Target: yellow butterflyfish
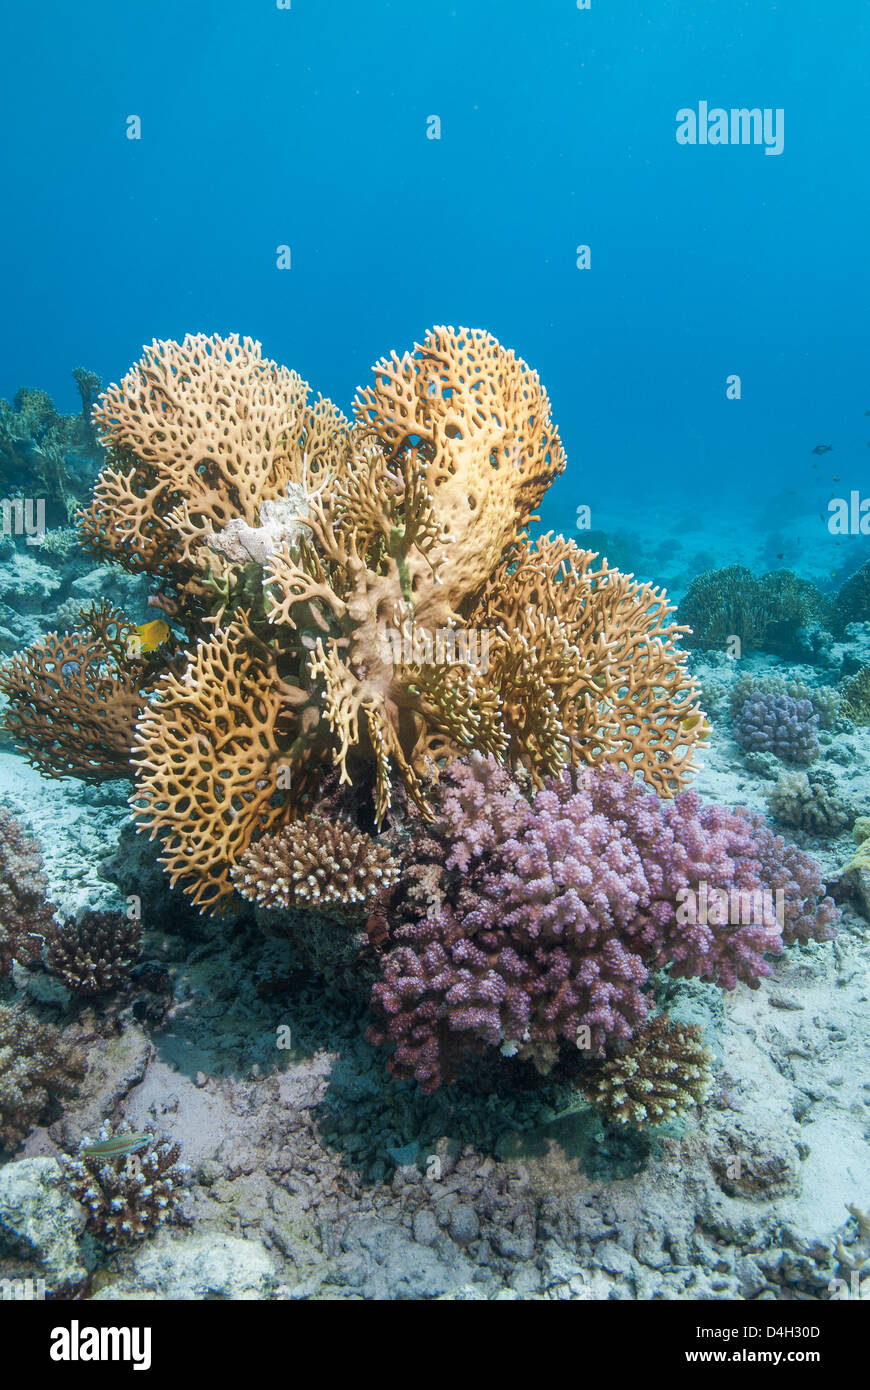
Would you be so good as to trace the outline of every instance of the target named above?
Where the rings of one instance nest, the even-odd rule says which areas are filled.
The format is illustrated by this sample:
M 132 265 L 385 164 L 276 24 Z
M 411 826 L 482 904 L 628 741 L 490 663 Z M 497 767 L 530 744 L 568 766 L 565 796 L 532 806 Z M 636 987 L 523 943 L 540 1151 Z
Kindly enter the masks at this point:
M 702 712 L 698 714 L 688 717 L 682 721 L 682 727 L 685 732 L 691 732 L 697 728 L 699 738 L 705 738 L 709 737 L 711 733 L 711 729 L 706 717 Z
M 170 627 L 164 620 L 156 619 L 144 624 L 138 625 L 128 639 L 130 647 L 138 650 L 145 654 L 150 653 L 158 649 L 166 640 L 170 634 Z

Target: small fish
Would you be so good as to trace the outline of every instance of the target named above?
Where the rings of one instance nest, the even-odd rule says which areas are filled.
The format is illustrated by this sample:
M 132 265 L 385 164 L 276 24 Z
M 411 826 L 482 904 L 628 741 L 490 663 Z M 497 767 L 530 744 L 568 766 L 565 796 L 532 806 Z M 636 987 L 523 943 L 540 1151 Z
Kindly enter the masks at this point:
M 831 571 L 831 577 L 834 578 L 838 577 L 838 572 L 836 571 Z
M 826 444 L 818 444 L 811 452 L 816 455 L 822 455 L 832 450 L 833 446 Z
M 784 552 L 781 552 L 776 555 L 777 560 L 778 559 L 783 559 L 784 557 Z
M 841 481 L 840 477 L 837 475 L 832 475 L 832 480 L 837 482 Z
M 704 738 L 708 737 L 711 732 L 710 726 L 704 714 L 701 713 L 688 717 L 682 720 L 682 727 L 685 732 L 691 732 L 697 728 L 699 737 Z
M 154 652 L 166 641 L 170 634 L 170 627 L 164 620 L 156 619 L 142 625 L 138 625 L 128 639 L 128 643 L 132 651 L 137 649 L 144 654 Z
M 120 1157 L 128 1155 L 146 1147 L 153 1139 L 153 1135 L 147 1132 L 121 1133 L 108 1140 L 87 1146 L 81 1151 L 83 1157 L 99 1158 L 104 1157 Z

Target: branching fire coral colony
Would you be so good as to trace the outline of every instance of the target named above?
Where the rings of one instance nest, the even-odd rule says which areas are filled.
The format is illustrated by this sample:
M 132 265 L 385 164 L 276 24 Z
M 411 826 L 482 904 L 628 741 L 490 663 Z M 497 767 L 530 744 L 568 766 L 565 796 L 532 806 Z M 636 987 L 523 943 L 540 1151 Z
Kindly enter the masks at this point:
M 154 606 L 172 628 L 168 641 L 146 651 L 125 614 L 95 608 L 81 631 L 47 639 L 12 659 L 0 676 L 18 746 L 43 773 L 96 780 L 131 775 L 134 820 L 161 843 L 161 864 L 204 913 L 224 912 L 241 894 L 266 911 L 315 915 L 337 935 L 361 932 L 368 984 L 374 967 L 372 1041 L 389 1046 L 391 1071 L 430 1090 L 450 1078 L 469 1051 L 529 1059 L 544 1073 L 561 1057 L 586 1051 L 587 1091 L 607 1097 L 620 1122 L 655 1122 L 701 1098 L 707 1054 L 691 1030 L 653 1025 L 653 972 L 756 986 L 783 945 L 831 936 L 837 915 L 813 862 L 750 814 L 702 804 L 686 787 L 707 728 L 666 595 L 558 536 L 528 537 L 535 509 L 566 462 L 539 377 L 486 332 L 436 328 L 409 352 L 380 360 L 349 418 L 247 339 L 195 337 L 152 344 L 124 379 L 99 396 L 92 419 L 109 459 L 78 522 L 81 543 L 100 559 L 152 578 Z M 756 904 L 737 928 L 704 915 L 688 923 L 679 906 L 703 882 Z M 785 915 L 761 905 L 781 890 Z

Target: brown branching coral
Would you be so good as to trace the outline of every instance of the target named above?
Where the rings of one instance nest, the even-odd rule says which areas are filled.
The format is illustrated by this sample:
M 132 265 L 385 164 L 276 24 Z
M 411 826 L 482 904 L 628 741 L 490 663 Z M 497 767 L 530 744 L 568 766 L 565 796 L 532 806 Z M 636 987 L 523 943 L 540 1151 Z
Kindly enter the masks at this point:
M 126 985 L 131 970 L 141 952 L 141 925 L 136 921 L 127 920 L 122 913 L 86 911 L 78 921 L 71 919 L 62 926 L 54 927 L 46 939 L 45 963 L 50 972 L 60 977 L 75 994 L 97 995 Z
M 136 733 L 134 811 L 139 822 L 164 841 L 164 865 L 204 909 L 220 907 L 231 893 L 230 872 L 258 835 L 281 830 L 313 810 L 318 785 L 336 768 L 343 783 L 367 788 L 379 825 L 390 815 L 397 783 L 425 815 L 440 768 L 459 753 L 474 750 L 529 769 L 536 780 L 573 762 L 613 761 L 640 772 L 655 789 L 672 795 L 690 773 L 701 720 L 665 597 L 565 542 L 546 537 L 533 549 L 524 537 L 534 509 L 564 466 L 563 450 L 538 376 L 485 332 L 436 328 L 409 352 L 380 361 L 356 400 L 352 425 L 325 399 L 309 405 L 307 384 L 261 356 L 258 344 L 232 337 L 153 344 L 120 385 L 108 388 L 94 414 L 111 459 L 81 520 L 81 538 L 97 555 L 152 574 L 165 590 L 157 599 L 188 634 L 188 661 L 156 681 Z
M 86 1070 L 81 1050 L 66 1041 L 62 1033 L 50 1025 L 41 1023 L 21 1006 L 0 1006 L 0 1149 L 15 1150 L 38 1123 L 50 1100 L 71 1094 Z
M 144 702 L 143 667 L 126 657 L 126 640 L 132 630 L 121 614 L 104 606 L 93 610 L 86 628 L 63 634 L 52 633 L 10 659 L 0 670 L 0 690 L 9 700 L 3 719 L 20 750 L 43 775 L 54 778 L 74 777 L 90 782 L 130 777 L 130 752 L 136 723 Z
M 398 867 L 389 851 L 363 832 L 346 823 L 328 821 L 311 814 L 273 835 L 265 836 L 250 846 L 231 873 L 239 893 L 264 907 L 273 909 L 304 908 L 321 914 L 351 920 L 365 918 L 372 911 L 381 893 L 398 880 Z
M 701 1029 L 696 1025 L 672 1021 L 665 1012 L 648 1020 L 637 1028 L 633 1037 L 619 1054 L 606 1061 L 592 1064 L 592 1075 L 587 1084 L 587 1096 L 612 1123 L 641 1126 L 661 1124 L 676 1118 L 703 1101 L 710 1087 L 712 1055 L 703 1045 Z
M 9 975 L 14 959 L 26 964 L 39 958 L 43 939 L 53 928 L 53 909 L 45 897 L 48 882 L 43 870 L 43 862 L 39 842 L 27 837 L 21 825 L 5 807 L 0 807 L 0 978 Z
M 164 1222 L 176 1215 L 188 1170 L 180 1161 L 181 1146 L 167 1135 L 155 1140 L 149 1135 L 147 1147 L 142 1152 L 123 1153 L 114 1157 L 88 1154 L 90 1148 L 132 1135 L 132 1128 L 127 1121 L 114 1129 L 108 1124 L 103 1124 L 94 1144 L 86 1137 L 82 1140 L 77 1158 L 64 1160 L 64 1175 L 67 1186 L 87 1212 L 87 1228 L 109 1249 L 120 1249 L 145 1238 Z

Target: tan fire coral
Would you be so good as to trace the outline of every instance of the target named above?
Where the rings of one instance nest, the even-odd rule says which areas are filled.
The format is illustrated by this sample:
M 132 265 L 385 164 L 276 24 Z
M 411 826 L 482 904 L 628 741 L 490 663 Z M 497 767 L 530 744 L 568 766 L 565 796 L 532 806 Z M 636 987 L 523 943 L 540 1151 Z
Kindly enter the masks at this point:
M 543 386 L 526 364 L 485 332 L 436 328 L 408 352 L 381 360 L 356 399 L 352 426 L 328 400 L 309 404 L 307 384 L 263 357 L 258 345 L 236 337 L 153 344 L 137 367 L 103 396 L 94 417 L 112 456 L 80 525 L 84 544 L 161 583 L 160 605 L 188 634 L 187 669 L 170 670 L 155 688 L 136 734 L 134 809 L 141 823 L 164 841 L 164 864 L 203 907 L 219 907 L 231 893 L 231 871 L 256 838 L 311 812 L 321 777 L 334 765 L 344 781 L 370 792 L 379 824 L 390 814 L 397 780 L 424 812 L 443 761 L 471 749 L 526 766 L 537 780 L 571 762 L 616 762 L 632 768 L 663 794 L 673 794 L 689 774 L 702 723 L 665 597 L 557 537 L 530 544 L 524 530 L 565 460 Z
M 162 838 L 162 860 L 173 886 L 180 880 L 195 902 L 212 909 L 233 892 L 228 869 L 247 848 L 254 833 L 286 818 L 286 810 L 277 797 L 282 757 L 277 738 L 282 714 L 281 692 L 268 656 L 249 650 L 249 634 L 241 623 L 234 623 L 207 642 L 199 640 L 184 676 L 166 675 L 140 721 L 133 750 L 137 786 L 130 802 L 141 825 Z
M 257 528 L 263 502 L 283 497 L 289 484 L 301 483 L 304 462 L 311 477 L 336 470 L 348 448 L 349 425 L 337 408 L 322 398 L 309 406 L 307 385 L 299 375 L 262 358 L 260 345 L 248 339 L 188 335 L 182 343 L 155 341 L 119 385 L 110 385 L 92 414 L 102 443 L 109 449 L 112 462 L 100 475 L 91 507 L 79 515 L 80 538 L 101 558 L 110 558 L 130 571 L 177 577 L 180 570 L 206 569 L 209 557 L 193 552 L 235 518 Z
M 674 609 L 661 591 L 596 561 L 597 556 L 560 537 L 546 535 L 533 546 L 526 541 L 512 548 L 494 572 L 468 622 L 477 627 L 495 629 L 498 635 L 491 649 L 490 681 L 499 694 L 512 754 L 539 779 L 541 772 L 555 772 L 567 762 L 593 764 L 608 762 L 636 771 L 661 795 L 673 795 L 694 770 L 692 754 L 698 740 L 699 709 L 697 689 L 685 670 L 686 655 L 676 643 L 686 629 L 667 621 Z M 529 716 L 540 705 L 541 715 Z

